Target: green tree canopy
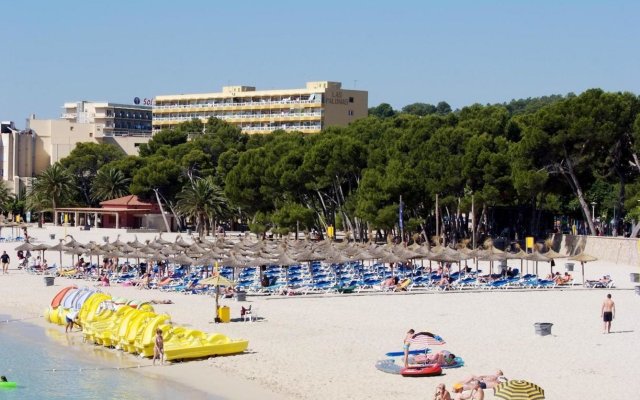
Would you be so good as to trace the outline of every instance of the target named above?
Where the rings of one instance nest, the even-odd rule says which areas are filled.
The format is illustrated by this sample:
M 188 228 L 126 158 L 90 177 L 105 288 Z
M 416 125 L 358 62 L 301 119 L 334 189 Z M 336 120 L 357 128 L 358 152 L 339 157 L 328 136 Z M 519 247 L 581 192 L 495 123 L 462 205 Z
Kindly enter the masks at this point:
M 125 157 L 125 153 L 113 144 L 102 144 L 87 142 L 77 143 L 75 147 L 68 156 L 60 160 L 60 165 L 73 175 L 78 188 L 78 192 L 82 197 L 78 200 L 88 204 L 94 204 L 91 194 L 92 181 L 94 180 L 99 169 L 106 164 L 119 160 Z
M 92 199 L 98 202 L 109 200 L 125 196 L 129 193 L 130 178 L 126 178 L 123 172 L 114 168 L 104 169 L 105 168 L 99 170 L 91 186 Z
M 382 103 L 375 107 L 371 107 L 368 111 L 369 115 L 384 119 L 385 118 L 390 118 L 396 115 L 395 111 L 390 104 L 386 103 Z

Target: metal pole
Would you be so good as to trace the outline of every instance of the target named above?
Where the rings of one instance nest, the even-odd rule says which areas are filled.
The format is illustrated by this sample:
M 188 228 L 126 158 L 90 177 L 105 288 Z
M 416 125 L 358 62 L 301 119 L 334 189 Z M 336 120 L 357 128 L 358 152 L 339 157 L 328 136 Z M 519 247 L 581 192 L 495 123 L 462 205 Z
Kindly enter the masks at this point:
M 472 193 L 472 203 L 471 212 L 472 232 L 472 248 L 475 249 L 476 247 L 475 225 L 475 213 L 474 200 L 474 196 Z
M 404 243 L 404 239 L 403 220 L 402 222 L 403 214 L 402 195 L 400 195 L 399 200 L 399 218 L 400 218 L 399 222 L 401 237 L 401 243 L 405 244 Z
M 474 196 L 472 193 L 472 204 L 471 211 L 472 233 L 472 247 L 474 251 L 476 248 L 475 224 L 475 209 Z M 477 256 L 474 256 L 474 260 L 476 273 L 476 277 L 478 274 L 478 260 Z
M 438 198 L 438 194 L 436 194 L 436 204 L 435 208 L 436 224 L 436 245 L 437 247 L 440 243 L 439 226 L 439 213 Z

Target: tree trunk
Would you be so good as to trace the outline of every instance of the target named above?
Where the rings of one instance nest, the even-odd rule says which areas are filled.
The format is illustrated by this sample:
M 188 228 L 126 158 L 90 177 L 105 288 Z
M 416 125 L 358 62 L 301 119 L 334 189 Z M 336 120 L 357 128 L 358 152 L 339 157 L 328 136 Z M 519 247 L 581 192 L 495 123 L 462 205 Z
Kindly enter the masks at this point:
M 634 151 L 632 154 L 632 155 L 634 162 L 635 163 L 633 163 L 638 170 L 639 173 L 640 171 L 640 160 L 639 160 L 637 155 Z
M 316 190 L 316 192 L 320 200 L 322 206 L 323 212 L 325 218 L 323 219 L 326 219 L 328 211 L 328 210 L 321 192 L 318 190 Z
M 206 222 L 206 221 L 203 214 L 199 214 L 198 219 L 198 224 L 197 231 L 200 238 L 202 238 L 204 237 L 204 233 Z
M 179 232 L 182 228 L 182 223 L 180 219 L 178 214 L 171 203 L 167 202 L 167 204 L 173 215 L 176 220 L 178 227 Z
M 567 155 L 565 158 L 566 168 L 562 168 L 560 165 L 560 170 L 563 175 L 573 189 L 576 196 L 580 204 L 583 214 L 587 221 L 590 230 L 592 235 L 595 235 L 595 228 L 593 219 L 589 205 L 584 198 L 584 195 L 581 186 L 573 169 L 572 163 L 569 157 Z

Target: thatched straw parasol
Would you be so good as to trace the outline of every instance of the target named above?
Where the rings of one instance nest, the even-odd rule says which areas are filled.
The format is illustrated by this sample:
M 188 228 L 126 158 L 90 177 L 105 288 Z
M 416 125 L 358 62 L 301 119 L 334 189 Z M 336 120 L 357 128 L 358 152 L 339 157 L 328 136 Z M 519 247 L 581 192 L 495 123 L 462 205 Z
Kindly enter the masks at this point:
M 158 238 L 155 239 L 154 242 L 163 245 L 167 245 L 173 243 L 168 241 L 162 239 L 162 233 L 160 233 Z
M 142 243 L 138 241 L 137 235 L 133 237 L 135 237 L 135 240 L 131 242 L 126 243 L 133 248 L 139 249 L 145 247 L 145 244 Z
M 175 264 L 184 265 L 194 265 L 195 261 L 194 259 L 183 254 L 180 254 L 176 256 L 169 259 L 169 261 Z
M 585 280 L 584 267 L 584 263 L 589 262 L 595 261 L 598 259 L 594 256 L 592 256 L 583 252 L 577 255 L 570 257 L 569 256 L 569 260 L 577 261 L 581 263 L 582 275 L 582 284 L 584 285 Z

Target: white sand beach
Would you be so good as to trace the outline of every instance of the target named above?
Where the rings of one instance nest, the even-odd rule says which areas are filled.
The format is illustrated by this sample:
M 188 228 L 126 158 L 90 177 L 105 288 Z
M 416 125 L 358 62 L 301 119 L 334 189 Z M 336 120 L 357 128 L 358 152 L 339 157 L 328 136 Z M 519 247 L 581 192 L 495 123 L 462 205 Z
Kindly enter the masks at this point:
M 401 399 L 432 398 L 436 385 L 442 382 L 448 387 L 471 374 L 488 374 L 500 367 L 508 378 L 529 380 L 544 388 L 547 399 L 611 399 L 637 398 L 640 390 L 634 386 L 640 375 L 636 367 L 640 359 L 637 343 L 640 338 L 640 297 L 634 293 L 629 272 L 640 272 L 640 267 L 596 260 L 586 265 L 586 277 L 592 279 L 609 273 L 616 282 L 616 289 L 585 289 L 517 290 L 386 293 L 306 296 L 249 296 L 245 304 L 226 299 L 234 320 L 239 318 L 241 306 L 250 304 L 259 318 L 256 322 L 213 323 L 213 301 L 212 297 L 115 286 L 102 289 L 111 295 L 146 300 L 172 300 L 174 304 L 154 306 L 156 311 L 170 314 L 174 323 L 249 340 L 249 350 L 246 354 L 140 369 L 141 373 L 171 379 L 194 388 L 232 399 L 256 398 L 271 399 L 364 399 L 393 397 Z M 389 351 L 400 351 L 405 333 L 409 328 L 433 332 L 443 337 L 448 344 L 441 347 L 463 357 L 465 367 L 446 370 L 443 376 L 426 378 L 405 378 L 380 372 L 373 365 Z M 82 286 L 96 283 L 82 280 L 55 278 L 55 286 L 45 287 L 42 277 L 16 270 L 15 247 L 21 243 L 0 243 L 0 252 L 5 249 L 12 258 L 10 274 L 0 276 L 0 313 L 19 318 L 41 315 L 59 289 L 71 284 Z M 612 294 L 617 310 L 611 334 L 603 334 L 600 313 L 601 303 L 607 293 Z M 67 227 L 67 232 L 82 243 L 108 236 L 113 242 L 118 234 L 115 230 L 81 231 Z M 30 228 L 36 243 L 57 244 L 48 235 L 54 232 L 59 239 L 64 233 L 61 227 Z M 553 322 L 552 335 L 542 337 L 534 334 L 535 322 Z M 28 321 L 64 332 L 64 328 L 49 324 L 40 318 Z M 46 252 L 49 263 L 58 261 L 58 253 Z M 124 355 L 143 365 L 151 364 L 150 360 Z M 132 241 L 135 235 L 121 233 L 120 241 Z M 153 238 L 156 234 L 136 234 L 140 241 Z M 540 263 L 540 274 L 548 273 L 548 263 Z M 573 276 L 580 282 L 579 264 Z M 486 399 L 494 398 L 492 390 L 486 390 Z M 176 234 L 164 234 L 163 239 L 172 240 Z M 520 261 L 513 260 L 509 264 L 519 268 Z M 89 351 L 93 345 L 79 343 Z M 70 256 L 65 255 L 64 262 L 70 263 Z

